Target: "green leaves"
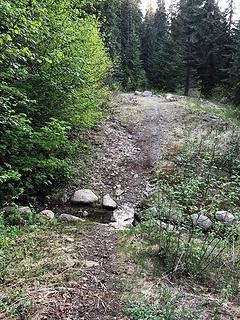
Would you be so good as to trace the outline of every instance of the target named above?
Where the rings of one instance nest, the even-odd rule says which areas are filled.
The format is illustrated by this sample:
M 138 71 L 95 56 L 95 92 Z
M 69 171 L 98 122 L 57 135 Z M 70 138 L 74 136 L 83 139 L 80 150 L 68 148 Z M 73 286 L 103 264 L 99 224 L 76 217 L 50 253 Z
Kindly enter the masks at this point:
M 22 193 L 45 192 L 51 187 L 65 182 L 71 177 L 71 167 L 70 158 L 74 151 L 75 142 L 70 142 L 70 128 L 74 127 L 78 131 L 91 126 L 102 116 L 102 106 L 108 93 L 105 82 L 111 67 L 111 63 L 100 35 L 99 25 L 95 18 L 82 13 L 86 5 L 94 5 L 92 0 L 61 1 L 42 0 L 34 1 L 23 0 L 15 1 L 3 0 L 0 4 L 1 31 L 0 36 L 0 106 L 0 161 L 2 165 L 0 172 L 0 180 L 3 184 L 0 196 L 0 202 L 19 197 Z

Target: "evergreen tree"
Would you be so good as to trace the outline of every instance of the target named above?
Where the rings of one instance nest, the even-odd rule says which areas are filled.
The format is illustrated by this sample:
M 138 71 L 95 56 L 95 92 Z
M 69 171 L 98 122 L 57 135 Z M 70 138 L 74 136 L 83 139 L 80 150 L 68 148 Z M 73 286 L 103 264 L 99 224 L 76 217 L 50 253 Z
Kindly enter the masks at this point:
M 153 60 L 154 60 L 154 48 L 156 40 L 156 38 L 154 26 L 154 12 L 152 6 L 151 6 L 147 8 L 147 9 L 143 25 L 142 32 L 142 58 L 144 67 L 149 84 L 152 86 L 154 85 L 154 75 L 155 71 L 154 67 L 155 67 Z
M 158 0 L 158 4 L 154 19 L 155 44 L 153 49 L 154 81 L 153 86 L 161 90 L 166 90 L 175 91 L 178 85 L 179 80 L 181 56 L 178 50 L 178 47 L 170 35 L 165 6 L 165 0 Z
M 231 94 L 233 95 L 233 99 L 234 103 L 236 106 L 240 106 L 240 21 L 239 21 L 236 28 L 234 30 L 234 41 L 233 52 L 232 61 L 231 65 L 229 69 L 229 82 L 231 90 Z
M 145 75 L 142 64 L 141 55 L 141 36 L 142 18 L 142 14 L 140 8 L 140 0 L 123 0 L 121 7 L 121 23 L 120 27 L 121 35 L 121 68 L 123 75 L 121 83 L 125 89 L 130 90 L 140 87 L 145 86 Z
M 196 58 L 196 45 L 198 28 L 200 20 L 200 15 L 202 0 L 180 0 L 178 13 L 175 19 L 172 21 L 171 32 L 173 39 L 177 44 L 182 56 L 182 75 L 183 75 L 181 83 L 184 87 L 184 94 L 188 97 L 191 86 L 193 86 L 197 79 L 197 66 L 198 64 Z
M 197 74 L 201 82 L 201 91 L 204 96 L 210 96 L 214 88 L 223 84 L 225 77 L 224 69 L 226 69 L 228 57 L 228 46 L 231 40 L 230 38 L 228 24 L 224 16 L 221 12 L 215 0 L 206 0 L 201 10 L 200 20 L 201 22 L 198 26 L 197 32 L 196 55 L 198 63 Z

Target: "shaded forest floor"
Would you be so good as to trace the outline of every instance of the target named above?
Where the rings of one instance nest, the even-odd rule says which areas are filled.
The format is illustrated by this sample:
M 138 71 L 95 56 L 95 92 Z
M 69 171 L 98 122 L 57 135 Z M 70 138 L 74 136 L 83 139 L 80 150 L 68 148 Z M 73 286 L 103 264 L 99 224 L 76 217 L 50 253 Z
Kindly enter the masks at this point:
M 95 216 L 97 222 L 82 222 L 73 224 L 47 223 L 35 230 L 27 230 L 19 234 L 9 248 L 10 252 L 14 247 L 17 254 L 13 257 L 9 257 L 10 263 L 0 287 L 0 296 L 1 304 L 0 319 L 70 319 L 123 320 L 128 318 L 124 315 L 125 301 L 130 297 L 156 299 L 156 292 L 162 290 L 162 285 L 165 284 L 162 304 L 166 304 L 170 297 L 179 297 L 171 301 L 174 306 L 184 304 L 192 309 L 196 306 L 199 313 L 198 319 L 240 319 L 236 305 L 223 304 L 219 298 L 209 294 L 199 286 L 192 289 L 190 284 L 185 283 L 176 288 L 173 282 L 165 276 L 160 277 L 156 275 L 150 262 L 149 268 L 141 268 L 141 262 L 134 259 L 134 249 L 138 244 L 138 240 L 127 233 L 123 234 L 115 230 Z M 144 97 L 127 94 L 113 96 L 111 103 L 112 112 L 98 125 L 86 135 L 86 141 L 91 150 L 87 162 L 80 169 L 73 184 L 66 191 L 68 197 L 76 188 L 91 188 L 100 196 L 109 193 L 116 199 L 120 207 L 126 205 L 136 208 L 141 207 L 142 199 L 147 197 L 151 192 L 150 179 L 156 167 L 168 152 L 174 149 L 186 136 L 188 131 L 198 132 L 206 127 L 213 126 L 219 121 L 224 123 L 229 121 L 227 112 L 220 118 L 218 107 L 211 104 L 203 105 L 178 97 L 170 99 L 162 96 Z M 52 209 L 58 213 L 80 214 L 74 206 L 56 204 Z M 223 313 L 212 314 L 209 310 L 224 308 Z M 116 197 L 116 190 L 121 189 L 121 194 Z M 181 319 L 173 316 L 165 319 Z M 175 292 L 181 292 L 180 296 Z

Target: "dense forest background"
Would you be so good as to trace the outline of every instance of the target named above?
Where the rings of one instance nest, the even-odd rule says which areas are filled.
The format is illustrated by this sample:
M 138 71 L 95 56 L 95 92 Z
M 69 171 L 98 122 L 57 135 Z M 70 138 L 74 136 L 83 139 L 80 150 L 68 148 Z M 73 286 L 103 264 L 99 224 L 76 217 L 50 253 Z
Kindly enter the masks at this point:
M 110 91 L 119 88 L 126 91 L 149 88 L 161 91 L 176 92 L 180 94 L 220 98 L 225 97 L 236 106 L 240 106 L 240 22 L 233 21 L 234 11 L 234 1 L 230 0 L 227 11 L 221 12 L 215 0 L 186 0 L 174 1 L 167 13 L 164 0 L 159 0 L 156 13 L 150 6 L 144 18 L 140 9 L 140 1 L 134 0 L 2 0 L 0 4 L 0 134 L 0 202 L 6 203 L 27 195 L 47 193 L 51 188 L 55 188 L 71 178 L 74 156 L 79 148 L 79 135 L 101 118 L 105 110 L 106 99 Z

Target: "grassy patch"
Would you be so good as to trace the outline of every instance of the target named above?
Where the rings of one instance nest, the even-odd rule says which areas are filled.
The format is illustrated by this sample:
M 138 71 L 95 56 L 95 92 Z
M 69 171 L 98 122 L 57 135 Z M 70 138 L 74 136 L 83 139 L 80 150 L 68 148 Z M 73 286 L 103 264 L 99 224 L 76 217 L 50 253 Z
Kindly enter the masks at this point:
M 202 133 L 196 137 L 189 134 L 185 142 L 168 155 L 165 160 L 160 163 L 152 180 L 155 185 L 155 190 L 148 199 L 144 200 L 145 208 L 144 220 L 138 228 L 128 231 L 122 243 L 122 250 L 127 260 L 132 261 L 142 268 L 142 273 L 136 277 L 135 286 L 127 295 L 130 301 L 127 305 L 127 313 L 130 319 L 206 319 L 236 319 L 240 311 L 238 305 L 240 298 L 240 244 L 239 240 L 240 186 L 240 135 L 238 126 L 218 124 L 220 126 Z M 206 216 L 213 223 L 207 231 L 193 223 L 191 218 L 193 214 Z M 218 210 L 223 210 L 234 215 L 236 223 L 227 225 L 217 220 L 215 214 Z M 157 216 L 152 217 L 152 205 L 157 210 Z M 163 296 L 166 287 L 169 295 L 165 302 Z M 144 285 L 140 279 L 144 279 L 147 289 Z
M 187 104 L 187 109 L 189 110 L 200 111 L 223 118 L 232 120 L 238 123 L 240 122 L 240 111 L 236 109 L 235 109 L 231 106 L 224 106 L 218 105 L 214 103 L 209 102 L 205 104 L 200 101 L 201 100 L 197 101 L 190 99 Z
M 196 314 L 188 309 L 179 305 L 179 300 L 183 294 L 179 291 L 174 291 L 166 287 L 162 287 L 158 292 L 157 299 L 154 303 L 150 304 L 147 300 L 137 300 L 133 300 L 129 301 L 126 305 L 126 312 L 130 320 L 147 320 L 151 319 L 155 320 L 159 320 L 163 319 L 168 320 L 179 320 L 198 319 Z
M 0 230 L 0 315 L 4 316 L 8 319 L 19 317 L 21 319 L 30 314 L 41 294 L 70 282 L 78 280 L 81 275 L 79 264 L 79 259 L 72 257 L 84 240 L 84 234 L 89 225 L 88 223 L 73 223 L 44 222 L 23 227 L 15 226 L 8 227 L 1 225 Z

